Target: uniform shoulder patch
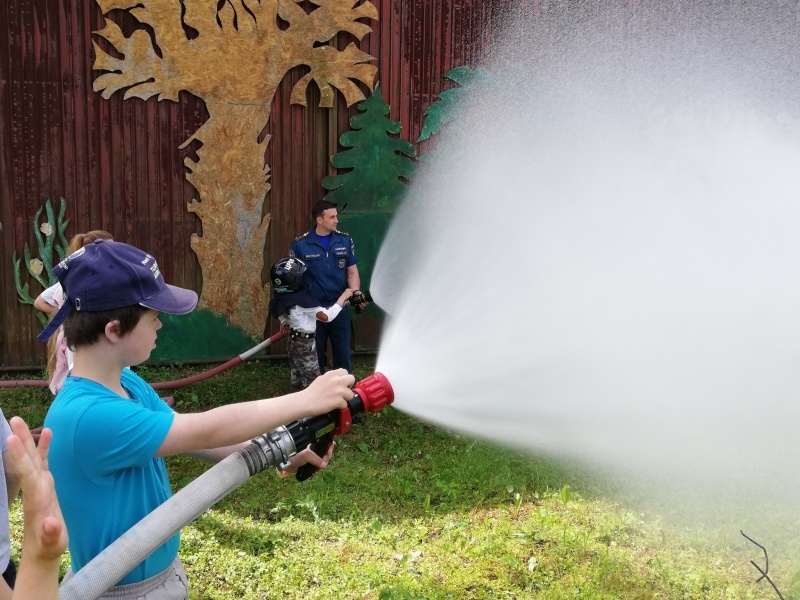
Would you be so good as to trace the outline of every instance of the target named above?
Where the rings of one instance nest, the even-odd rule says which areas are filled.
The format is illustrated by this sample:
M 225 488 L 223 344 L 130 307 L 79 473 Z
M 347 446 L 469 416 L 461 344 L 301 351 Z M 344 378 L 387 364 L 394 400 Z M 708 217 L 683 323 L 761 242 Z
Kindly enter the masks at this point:
M 305 238 L 309 235 L 309 232 L 306 232 L 301 235 L 294 238 L 294 241 L 298 241 Z
M 347 237 L 351 237 L 349 233 L 336 229 L 338 230 L 335 230 L 336 233 Z

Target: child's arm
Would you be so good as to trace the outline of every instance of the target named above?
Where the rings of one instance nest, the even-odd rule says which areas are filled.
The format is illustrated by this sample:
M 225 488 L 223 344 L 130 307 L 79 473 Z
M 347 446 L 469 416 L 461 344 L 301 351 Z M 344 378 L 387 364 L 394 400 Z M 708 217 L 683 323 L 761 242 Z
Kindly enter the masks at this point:
M 55 299 L 55 294 L 63 294 L 62 287 L 58 283 L 46 289 L 36 297 L 33 304 L 36 309 L 49 315 L 55 314 L 59 309 L 58 303 Z
M 323 322 L 328 322 L 334 319 L 339 313 L 343 309 L 345 301 L 352 296 L 354 290 L 347 288 L 340 296 L 335 304 L 327 308 L 323 308 L 316 313 L 316 318 Z
M 333 446 L 331 447 L 324 457 L 320 457 L 309 447 L 297 453 L 289 459 L 289 465 L 286 469 L 282 471 L 282 475 L 287 475 L 295 472 L 302 466 L 307 463 L 311 463 L 318 469 L 325 469 L 332 455 Z M 218 448 L 194 451 L 189 453 L 192 456 L 215 463 L 220 461 L 232 454 L 250 445 L 251 441 L 239 444 Z
M 20 483 L 17 471 L 15 467 L 9 452 L 5 451 L 2 456 L 3 467 L 6 484 L 7 498 L 8 502 L 7 506 L 11 506 L 19 493 L 20 489 Z
M 290 458 L 288 467 L 280 472 L 281 477 L 285 477 L 296 472 L 299 468 L 307 463 L 313 464 L 318 470 L 326 468 L 332 456 L 336 443 L 334 440 L 330 445 L 324 457 L 320 457 L 312 450 L 310 446 Z
M 33 306 L 39 311 L 49 315 L 55 314 L 58 310 L 58 307 L 50 304 L 46 301 L 45 301 L 40 294 L 34 301 Z
M 354 377 L 343 369 L 337 369 L 320 376 L 305 390 L 279 397 L 231 404 L 199 413 L 183 414 L 176 413 L 168 433 L 157 453 L 158 456 L 166 456 L 212 448 L 219 448 L 242 443 L 277 427 L 307 416 L 322 414 L 346 407 L 346 401 L 354 397 L 351 388 L 355 381 Z
M 24 532 L 21 558 L 13 598 L 17 600 L 57 600 L 60 558 L 67 546 L 68 540 L 67 531 L 56 496 L 53 478 L 47 467 L 47 456 L 52 433 L 49 429 L 43 429 L 37 449 L 26 423 L 19 417 L 13 417 L 10 422 L 13 433 L 8 439 L 9 452 L 19 475 L 23 494 Z
M 288 314 L 283 314 L 278 317 L 280 324 L 279 331 L 285 335 L 289 334 L 291 326 L 291 321 Z

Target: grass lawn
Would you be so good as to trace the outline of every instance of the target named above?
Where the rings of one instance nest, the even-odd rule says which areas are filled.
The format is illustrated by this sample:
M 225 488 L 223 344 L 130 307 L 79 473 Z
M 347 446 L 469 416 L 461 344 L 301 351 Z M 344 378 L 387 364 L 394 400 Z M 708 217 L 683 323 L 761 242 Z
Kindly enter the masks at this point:
M 778 595 L 748 561 L 764 566 L 762 552 L 729 531 L 687 528 L 605 493 L 574 468 L 471 439 L 422 423 L 390 407 L 378 414 L 368 415 L 348 435 L 341 437 L 330 468 L 302 484 L 269 472 L 256 475 L 183 530 L 180 554 L 189 575 L 193 600 L 338 599 L 417 600 L 506 598 L 567 599 L 776 599 Z M 198 384 L 161 393 L 174 395 L 179 411 L 198 411 L 225 403 L 283 394 L 288 390 L 288 368 L 281 363 L 255 362 L 241 365 Z M 769 574 L 786 598 L 800 599 L 800 540 L 770 548 Z M 50 396 L 46 388 L 0 389 L 0 399 L 5 416 L 22 415 L 32 426 L 41 424 Z M 191 458 L 175 457 L 167 461 L 176 491 L 209 467 Z M 137 370 L 149 381 L 169 381 L 204 369 L 200 367 L 143 367 Z M 12 512 L 12 533 L 18 545 L 22 530 L 18 502 Z M 357 376 L 371 373 L 370 365 L 357 367 Z

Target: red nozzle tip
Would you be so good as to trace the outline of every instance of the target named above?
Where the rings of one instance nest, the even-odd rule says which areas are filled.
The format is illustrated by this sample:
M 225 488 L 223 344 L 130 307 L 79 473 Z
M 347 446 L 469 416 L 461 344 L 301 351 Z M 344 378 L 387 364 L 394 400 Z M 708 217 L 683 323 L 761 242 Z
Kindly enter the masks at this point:
M 354 388 L 354 392 L 358 394 L 361 399 L 364 406 L 364 411 L 370 413 L 378 412 L 394 401 L 394 392 L 392 387 L 387 378 L 382 373 L 376 372 L 371 375 L 358 382 Z

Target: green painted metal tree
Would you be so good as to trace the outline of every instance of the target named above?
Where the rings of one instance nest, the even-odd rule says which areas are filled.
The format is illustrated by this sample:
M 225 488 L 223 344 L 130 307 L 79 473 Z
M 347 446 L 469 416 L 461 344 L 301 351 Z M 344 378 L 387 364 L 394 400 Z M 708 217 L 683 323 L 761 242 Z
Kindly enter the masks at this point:
M 22 258 L 18 258 L 16 252 L 13 253 L 12 260 L 14 275 L 19 303 L 33 305 L 35 297 L 39 295 L 31 291 L 30 285 L 34 279 L 43 290 L 58 282 L 53 273 L 54 266 L 65 257 L 68 244 L 65 233 L 69 221 L 65 219 L 66 205 L 65 199 L 61 197 L 59 212 L 57 216 L 54 211 L 50 199 L 46 200 L 45 206 L 39 208 L 32 220 L 33 233 L 37 243 L 39 256 L 34 258 L 29 245 L 25 243 Z M 38 312 L 37 317 L 44 328 L 49 320 L 43 313 Z M 30 281 L 23 281 L 22 260 Z M 46 220 L 41 223 L 43 209 L 46 215 Z
M 485 69 L 472 69 L 466 66 L 461 66 L 443 74 L 446 78 L 461 86 L 447 89 L 439 93 L 436 100 L 425 110 L 422 130 L 416 142 L 423 142 L 438 133 L 445 124 L 453 120 L 457 109 L 471 85 L 479 81 L 487 76 Z
M 407 182 L 413 177 L 416 167 L 414 160 L 416 149 L 413 144 L 396 136 L 402 129 L 401 123 L 388 117 L 390 109 L 381 97 L 380 86 L 376 86 L 371 96 L 357 106 L 362 112 L 352 117 L 350 123 L 352 129 L 341 136 L 339 144 L 348 149 L 334 155 L 331 159 L 331 164 L 338 169 L 352 169 L 344 173 L 325 177 L 322 182 L 323 188 L 330 190 L 325 199 L 338 204 L 342 210 L 346 207 L 348 212 L 393 212 L 407 189 Z
M 472 69 L 466 66 L 460 66 L 444 74 L 446 78 L 456 83 L 462 87 L 455 87 L 442 91 L 437 95 L 437 99 L 425 110 L 423 126 L 417 142 L 426 140 L 438 132 L 448 122 L 454 120 L 456 109 L 462 101 L 465 93 L 473 83 L 479 81 L 486 76 L 486 71 L 482 69 Z

